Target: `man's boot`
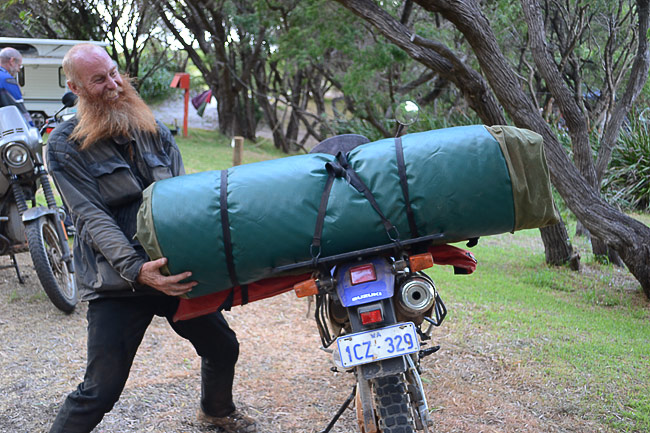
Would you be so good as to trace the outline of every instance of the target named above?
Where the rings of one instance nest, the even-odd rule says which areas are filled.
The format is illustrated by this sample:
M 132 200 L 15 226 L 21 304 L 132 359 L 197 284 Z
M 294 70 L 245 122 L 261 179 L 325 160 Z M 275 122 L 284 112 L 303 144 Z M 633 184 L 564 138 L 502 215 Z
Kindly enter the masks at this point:
M 199 421 L 220 427 L 226 433 L 253 433 L 257 432 L 255 421 L 237 410 L 232 400 L 232 384 L 234 377 L 234 366 L 231 368 L 225 368 L 217 363 L 206 358 L 202 358 L 201 371 L 202 386 L 201 387 L 201 406 L 197 415 Z

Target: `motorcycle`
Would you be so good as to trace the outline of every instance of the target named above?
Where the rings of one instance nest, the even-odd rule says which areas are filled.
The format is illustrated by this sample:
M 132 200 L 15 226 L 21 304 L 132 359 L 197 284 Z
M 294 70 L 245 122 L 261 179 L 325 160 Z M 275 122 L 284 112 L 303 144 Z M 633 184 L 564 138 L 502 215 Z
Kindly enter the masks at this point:
M 57 308 L 66 313 L 72 313 L 78 301 L 72 258 L 63 224 L 64 212 L 56 203 L 54 195 L 43 160 L 43 142 L 40 131 L 30 125 L 29 115 L 7 92 L 0 93 L 0 255 L 8 255 L 13 263 L 3 268 L 15 268 L 19 282 L 23 285 L 24 281 L 14 254 L 29 251 L 37 275 L 45 292 L 51 301 Z M 42 127 L 42 131 L 56 123 L 62 110 L 73 105 L 77 98 L 71 93 L 62 98 L 64 107 Z M 35 198 L 40 187 L 46 200 L 47 207 L 38 204 Z
M 321 258 L 318 228 L 312 246 L 313 261 L 286 266 L 286 272 L 307 266 L 314 271 L 311 279 L 294 285 L 297 297 L 315 296 L 315 317 L 323 349 L 333 354 L 334 371 L 344 370 L 355 375 L 356 383 L 351 393 L 323 432 L 329 432 L 348 406 L 354 401 L 359 429 L 363 433 L 405 433 L 417 431 L 430 432 L 432 424 L 421 378 L 420 360 L 440 350 L 440 346 L 430 344 L 432 330 L 441 325 L 447 314 L 447 310 L 431 278 L 422 271 L 436 263 L 451 264 L 472 272 L 476 262 L 471 254 L 455 247 L 434 243 L 441 234 L 400 241 L 395 228 L 385 224 L 392 243 L 383 246 Z M 341 163 L 345 164 L 344 154 L 358 145 L 368 142 L 367 138 L 352 133 L 324 140 L 311 151 L 335 154 Z M 399 123 L 397 137 L 403 128 L 417 119 L 418 106 L 411 101 L 400 105 L 396 111 L 396 117 Z

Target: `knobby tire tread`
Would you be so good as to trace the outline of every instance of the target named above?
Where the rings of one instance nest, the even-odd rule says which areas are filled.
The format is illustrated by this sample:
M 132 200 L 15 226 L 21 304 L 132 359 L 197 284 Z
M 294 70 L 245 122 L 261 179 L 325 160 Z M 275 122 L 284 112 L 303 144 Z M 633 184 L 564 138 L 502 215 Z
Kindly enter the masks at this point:
M 404 376 L 401 374 L 374 379 L 373 384 L 380 433 L 415 433 L 414 423 L 409 406 L 410 404 L 405 382 Z
M 37 220 L 31 221 L 25 225 L 25 232 L 31 257 L 39 280 L 46 294 L 52 303 L 60 310 L 68 314 L 74 311 L 77 302 L 75 289 L 72 298 L 67 297 L 61 287 L 52 270 L 45 246 L 43 235 L 43 226 L 50 223 L 44 216 Z

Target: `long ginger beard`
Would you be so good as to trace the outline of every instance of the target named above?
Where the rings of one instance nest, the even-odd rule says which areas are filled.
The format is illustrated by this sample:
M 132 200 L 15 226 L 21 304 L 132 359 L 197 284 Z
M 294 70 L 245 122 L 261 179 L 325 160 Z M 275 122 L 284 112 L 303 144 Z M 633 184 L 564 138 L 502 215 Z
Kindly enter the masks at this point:
M 122 76 L 123 85 L 112 91 L 107 92 L 97 97 L 89 95 L 83 88 L 80 92 L 77 107 L 77 115 L 78 123 L 71 134 L 70 138 L 81 142 L 80 150 L 84 150 L 100 140 L 112 137 L 122 136 L 133 138 L 133 131 L 147 132 L 157 134 L 157 128 L 154 115 L 135 90 L 128 77 Z M 111 99 L 117 94 L 117 99 Z

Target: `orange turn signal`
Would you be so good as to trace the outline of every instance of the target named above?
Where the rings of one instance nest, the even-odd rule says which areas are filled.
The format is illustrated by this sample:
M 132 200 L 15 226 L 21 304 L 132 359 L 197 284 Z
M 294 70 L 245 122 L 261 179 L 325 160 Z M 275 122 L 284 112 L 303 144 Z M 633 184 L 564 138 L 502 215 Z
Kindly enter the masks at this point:
M 306 280 L 299 283 L 294 284 L 293 288 L 296 294 L 296 296 L 300 298 L 305 297 L 312 295 L 318 294 L 319 290 L 318 291 L 318 286 L 316 280 L 312 278 L 313 279 Z
M 432 267 L 434 264 L 432 254 L 427 252 L 427 253 L 420 254 L 414 255 L 409 257 L 409 262 L 411 271 L 415 272 Z
M 68 237 L 67 233 L 63 220 L 60 220 L 60 223 L 63 229 L 63 233 L 67 242 L 68 239 Z

